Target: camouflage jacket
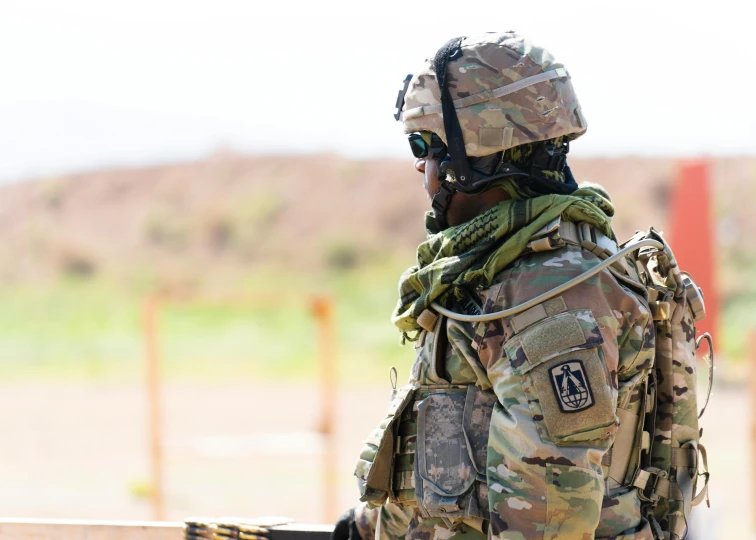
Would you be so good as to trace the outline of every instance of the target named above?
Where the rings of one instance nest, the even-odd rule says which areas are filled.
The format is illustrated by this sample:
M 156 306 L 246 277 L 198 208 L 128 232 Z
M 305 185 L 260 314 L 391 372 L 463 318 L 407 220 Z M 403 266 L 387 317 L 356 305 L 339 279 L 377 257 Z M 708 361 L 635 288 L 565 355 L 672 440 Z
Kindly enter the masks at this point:
M 608 477 L 607 458 L 619 424 L 618 408 L 638 413 L 645 379 L 654 362 L 654 329 L 646 299 L 632 291 L 606 269 L 598 275 L 521 314 L 478 324 L 445 319 L 448 338 L 443 376 L 433 366 L 433 334 L 422 336 L 409 382 L 421 385 L 436 384 L 471 385 L 494 392 L 496 398 L 490 422 L 485 471 L 488 519 L 423 518 L 416 507 L 388 504 L 373 510 L 364 505 L 357 509 L 357 523 L 363 540 L 374 538 L 376 521 L 381 519 L 380 538 L 450 538 L 458 535 L 487 536 L 504 539 L 533 539 L 652 538 L 640 511 L 640 503 L 635 488 L 625 488 Z M 570 244 L 558 250 L 525 254 L 501 272 L 493 286 L 477 292 L 484 311 L 490 313 L 516 306 L 574 278 L 597 263 L 596 255 Z

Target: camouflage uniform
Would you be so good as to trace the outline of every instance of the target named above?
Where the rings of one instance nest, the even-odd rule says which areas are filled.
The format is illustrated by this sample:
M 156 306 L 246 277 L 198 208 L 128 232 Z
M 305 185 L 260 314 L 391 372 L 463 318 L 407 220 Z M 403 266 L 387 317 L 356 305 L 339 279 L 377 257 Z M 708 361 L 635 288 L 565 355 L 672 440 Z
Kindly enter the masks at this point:
M 643 417 L 648 376 L 654 364 L 654 322 L 643 286 L 608 269 L 525 312 L 476 324 L 438 317 L 436 325 L 421 320 L 437 300 L 453 311 L 465 311 L 465 300 L 448 292 L 467 290 L 486 314 L 517 306 L 594 268 L 600 259 L 592 248 L 564 243 L 526 250 L 532 235 L 556 215 L 575 223 L 589 222 L 611 239 L 610 211 L 591 205 L 602 197 L 532 194 L 526 182 L 504 177 L 488 187 L 505 189 L 513 200 L 509 222 L 503 219 L 495 237 L 487 231 L 457 251 L 443 247 L 461 241 L 481 223 L 472 223 L 464 233 L 441 231 L 419 249 L 418 265 L 400 285 L 402 297 L 393 321 L 406 335 L 422 327 L 410 379 L 414 394 L 411 404 L 396 412 L 398 429 L 389 490 L 368 483 L 369 461 L 379 456 L 383 439 L 370 434 L 356 473 L 373 492 L 363 492 L 363 499 L 381 505 L 387 492 L 391 501 L 375 508 L 363 503 L 354 517 L 362 540 L 406 538 L 429 540 L 456 538 L 546 539 L 653 538 L 650 527 L 642 515 L 639 494 L 622 472 L 614 478 L 612 448 L 621 420 Z M 585 133 L 586 124 L 566 70 L 548 52 L 511 32 L 463 40 L 445 70 L 468 156 L 485 156 L 503 151 L 503 161 L 527 163 L 542 141 L 570 141 Z M 402 114 L 405 132 L 431 131 L 448 143 L 441 103 L 442 89 L 432 61 L 408 81 Z M 555 183 L 570 180 L 560 169 L 537 174 Z M 451 171 L 444 179 L 456 190 L 466 189 Z M 390 422 L 383 422 L 377 434 L 394 429 Z
M 451 527 L 440 518 L 423 519 L 416 510 L 388 504 L 382 510 L 382 538 L 398 538 L 406 533 L 408 538 L 444 539 L 459 535 L 511 539 L 651 538 L 648 526 L 642 522 L 637 492 L 633 487 L 618 493 L 609 493 L 602 460 L 613 441 L 617 426 L 617 408 L 639 411 L 642 382 L 653 363 L 654 347 L 653 324 L 647 303 L 619 282 L 608 270 L 567 291 L 545 307 L 555 313 L 523 329 L 516 317 L 479 324 L 446 320 L 449 342 L 446 353 L 445 376 L 450 384 L 471 385 L 494 392 L 498 401 L 491 417 L 486 466 L 489 520 Z M 494 312 L 519 304 L 559 285 L 595 266 L 598 257 L 573 245 L 558 250 L 524 255 L 498 276 L 494 285 L 478 293 L 485 312 Z M 594 406 L 569 414 L 541 405 L 551 389 L 542 382 L 551 366 L 565 359 L 581 358 L 589 378 Z M 586 340 L 571 352 L 544 358 L 532 346 L 545 336 L 522 340 L 527 333 L 557 333 L 577 320 Z M 433 333 L 423 335 L 410 381 L 419 384 L 446 384 L 433 365 Z M 357 522 L 364 539 L 370 539 L 379 510 L 361 507 Z

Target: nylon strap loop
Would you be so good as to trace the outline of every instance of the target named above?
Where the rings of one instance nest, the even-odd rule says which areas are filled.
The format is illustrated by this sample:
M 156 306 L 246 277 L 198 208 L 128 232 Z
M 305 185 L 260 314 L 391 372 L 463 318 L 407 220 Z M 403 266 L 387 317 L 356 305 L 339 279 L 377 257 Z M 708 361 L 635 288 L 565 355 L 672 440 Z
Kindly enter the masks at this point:
M 708 352 L 704 357 L 709 369 L 708 372 L 708 387 L 705 402 L 698 416 L 699 420 L 702 417 L 708 405 L 712 390 L 714 375 L 714 357 L 713 342 L 710 333 L 704 333 L 696 339 L 696 351 L 700 347 L 701 341 L 705 339 L 707 342 L 708 348 Z
M 472 180 L 471 173 L 467 157 L 463 135 L 448 85 L 447 70 L 448 63 L 457 52 L 461 52 L 461 43 L 465 37 L 458 37 L 450 40 L 438 50 L 434 59 L 434 67 L 441 95 L 441 106 L 443 114 L 444 129 L 446 133 L 447 145 L 453 164 L 456 181 L 464 184 Z
M 708 492 L 708 486 L 710 475 L 708 468 L 707 455 L 705 447 L 699 443 L 698 449 L 703 467 L 705 471 L 699 475 L 704 477 L 704 486 L 698 494 L 693 499 L 691 505 L 696 506 L 701 503 L 704 498 L 706 499 L 707 507 L 710 507 L 710 502 Z

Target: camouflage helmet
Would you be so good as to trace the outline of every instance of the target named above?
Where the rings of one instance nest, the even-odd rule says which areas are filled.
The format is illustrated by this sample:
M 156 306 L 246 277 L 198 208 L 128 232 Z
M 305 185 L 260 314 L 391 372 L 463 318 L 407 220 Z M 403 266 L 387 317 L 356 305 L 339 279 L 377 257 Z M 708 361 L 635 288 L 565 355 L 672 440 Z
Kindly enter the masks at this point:
M 447 84 L 454 104 L 464 140 L 464 149 L 469 157 L 490 155 L 519 145 L 564 137 L 569 141 L 585 133 L 587 126 L 567 71 L 550 53 L 514 32 L 503 32 L 459 39 L 459 53 L 449 57 L 446 72 Z M 441 91 L 434 67 L 434 58 L 429 58 L 421 70 L 405 82 L 404 104 L 398 103 L 397 119 L 403 120 L 405 133 L 429 131 L 437 134 L 448 144 L 442 111 Z

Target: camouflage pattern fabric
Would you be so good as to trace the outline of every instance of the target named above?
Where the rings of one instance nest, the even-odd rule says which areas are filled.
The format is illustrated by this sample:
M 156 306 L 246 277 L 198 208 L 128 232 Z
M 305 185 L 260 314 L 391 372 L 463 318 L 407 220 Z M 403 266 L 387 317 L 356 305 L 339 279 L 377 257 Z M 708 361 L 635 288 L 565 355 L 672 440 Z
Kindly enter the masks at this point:
M 358 531 L 363 540 L 395 540 L 406 538 L 428 540 L 486 540 L 487 534 L 482 531 L 483 522 L 471 523 L 460 522 L 455 524 L 454 530 L 450 530 L 447 524 L 440 518 L 423 518 L 417 509 L 393 504 L 387 504 L 380 508 L 371 508 L 365 503 L 356 508 L 356 518 Z M 376 522 L 381 519 L 380 538 L 375 536 Z
M 606 452 L 615 439 L 618 408 L 638 414 L 643 400 L 645 379 L 653 365 L 655 338 L 653 321 L 646 300 L 625 287 L 607 270 L 558 296 L 565 312 L 559 314 L 547 305 L 548 317 L 517 332 L 511 318 L 482 323 L 445 321 L 449 340 L 443 374 L 434 366 L 433 333 L 423 332 L 417 343 L 418 354 L 409 381 L 421 385 L 474 385 L 494 392 L 498 400 L 491 418 L 486 468 L 490 520 L 478 522 L 422 518 L 416 508 L 384 505 L 381 518 L 395 524 L 396 537 L 383 528 L 382 538 L 446 539 L 458 535 L 512 539 L 575 539 L 598 538 L 652 539 L 651 530 L 641 513 L 641 502 L 634 488 L 607 489 Z M 572 442 L 565 444 L 551 436 L 546 416 L 562 414 L 556 409 L 545 409 L 533 381 L 557 362 L 573 359 L 573 348 L 541 356 L 531 348 L 526 370 L 516 354 L 508 355 L 526 334 L 563 318 L 565 313 L 576 316 L 586 342 L 579 346 L 592 353 L 591 358 L 613 400 L 566 416 L 575 417 Z M 478 292 L 486 313 L 514 306 L 569 280 L 597 264 L 598 257 L 573 245 L 555 251 L 525 254 L 497 275 L 490 286 Z M 596 431 L 597 407 L 614 420 Z M 377 512 L 364 506 L 358 511 L 364 524 L 377 517 Z M 364 540 L 372 538 L 366 525 Z
M 582 186 L 570 195 L 548 195 L 532 198 L 506 200 L 484 213 L 460 225 L 439 231 L 431 212 L 426 215 L 426 224 L 429 234 L 428 240 L 417 248 L 417 265 L 407 270 L 400 279 L 399 290 L 400 298 L 392 319 L 405 337 L 414 340 L 408 333 L 421 331 L 416 318 L 435 301 L 443 301 L 457 287 L 484 288 L 493 284 L 495 276 L 522 253 L 534 233 L 559 215 L 569 221 L 590 223 L 613 239 L 610 222 L 614 209 L 605 191 L 594 186 Z
M 607 493 L 603 458 L 614 439 L 616 423 L 598 432 L 595 428 L 596 416 L 590 414 L 591 408 L 568 415 L 579 418 L 573 430 L 572 444 L 564 445 L 555 440 L 544 417 L 550 414 L 560 420 L 558 411 L 544 409 L 543 404 L 546 395 L 533 392 L 533 382 L 539 370 L 548 370 L 552 364 L 574 357 L 573 351 L 544 359 L 536 358 L 528 372 L 518 368 L 518 359 L 507 354 L 508 346 L 519 337 L 510 320 L 498 320 L 476 326 L 474 342 L 480 361 L 499 400 L 491 422 L 488 459 L 488 477 L 492 535 L 501 538 L 651 538 L 648 526 L 641 517 L 639 500 L 635 489 Z M 565 292 L 561 297 L 570 313 L 590 310 L 593 321 L 583 321 L 593 329 L 582 328 L 602 338 L 594 358 L 606 372 L 605 384 L 616 398 L 608 412 L 615 414 L 618 407 L 637 412 L 641 404 L 643 383 L 653 364 L 654 352 L 653 320 L 644 299 L 631 293 L 608 272 L 603 273 Z M 519 260 L 502 276 L 500 285 L 488 290 L 484 296 L 486 312 L 496 311 L 516 305 L 576 276 L 597 263 L 594 255 L 568 245 L 560 251 L 531 254 Z
M 356 508 L 355 517 L 358 532 L 363 540 L 395 540 L 404 538 L 408 530 L 410 521 L 414 515 L 416 509 L 389 503 L 381 507 L 371 507 L 368 503 L 363 503 Z M 380 537 L 376 537 L 376 525 L 380 519 Z
M 587 126 L 566 69 L 547 51 L 514 32 L 505 32 L 465 38 L 461 44 L 461 55 L 450 60 L 447 69 L 448 84 L 460 124 L 468 156 L 485 156 L 517 146 L 562 137 L 574 139 L 585 133 Z M 446 137 L 440 103 L 440 91 L 431 57 L 412 78 L 409 84 L 402 115 L 405 132 L 428 131 L 436 133 L 446 142 Z
M 650 509 L 658 520 L 662 530 L 671 533 L 671 540 L 677 540 L 686 536 L 691 509 L 695 502 L 699 454 L 699 430 L 696 388 L 696 335 L 695 322 L 688 303 L 682 273 L 669 246 L 665 245 L 665 250 L 644 263 L 652 283 L 649 289 L 652 310 L 655 314 L 657 334 L 655 368 L 657 390 L 657 413 L 648 469 L 655 468 L 667 473 L 670 480 L 669 493 Z M 659 240 L 664 239 L 652 229 L 648 235 Z M 692 454 L 693 459 L 687 462 L 680 457 Z M 708 472 L 704 475 L 708 483 Z

